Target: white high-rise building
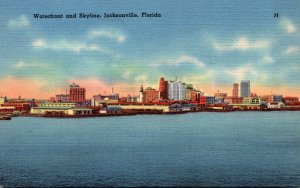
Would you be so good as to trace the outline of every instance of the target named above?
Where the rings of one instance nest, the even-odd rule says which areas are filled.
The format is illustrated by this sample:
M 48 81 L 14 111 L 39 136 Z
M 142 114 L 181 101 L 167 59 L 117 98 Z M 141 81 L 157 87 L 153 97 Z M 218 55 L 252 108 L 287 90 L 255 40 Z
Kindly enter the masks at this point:
M 185 100 L 186 98 L 186 87 L 185 83 L 174 81 L 169 81 L 168 84 L 168 98 L 171 100 Z
M 250 97 L 251 93 L 250 92 L 250 80 L 242 80 L 240 84 L 240 96 L 243 97 Z

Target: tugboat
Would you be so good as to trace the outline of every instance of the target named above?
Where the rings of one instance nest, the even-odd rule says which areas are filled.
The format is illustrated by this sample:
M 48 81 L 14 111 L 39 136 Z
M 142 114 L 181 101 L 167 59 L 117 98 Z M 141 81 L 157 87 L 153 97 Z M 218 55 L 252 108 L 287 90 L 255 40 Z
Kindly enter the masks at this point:
M 11 120 L 11 117 L 9 116 L 0 116 L 0 120 Z

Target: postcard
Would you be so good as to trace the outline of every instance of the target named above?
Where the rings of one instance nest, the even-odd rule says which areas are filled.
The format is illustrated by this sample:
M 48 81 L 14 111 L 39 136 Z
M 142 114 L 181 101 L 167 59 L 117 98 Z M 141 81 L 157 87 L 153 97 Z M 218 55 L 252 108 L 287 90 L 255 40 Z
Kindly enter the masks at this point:
M 173 0 L 130 0 L 126 1 L 116 0 L 78 0 L 64 1 L 52 0 L 38 1 L 2 0 L 0 6 L 0 187 L 184 187 L 202 187 L 281 186 L 296 187 L 300 185 L 299 135 L 300 109 L 300 2 L 295 0 L 285 1 L 268 0 L 264 1 L 192 0 L 187 1 Z

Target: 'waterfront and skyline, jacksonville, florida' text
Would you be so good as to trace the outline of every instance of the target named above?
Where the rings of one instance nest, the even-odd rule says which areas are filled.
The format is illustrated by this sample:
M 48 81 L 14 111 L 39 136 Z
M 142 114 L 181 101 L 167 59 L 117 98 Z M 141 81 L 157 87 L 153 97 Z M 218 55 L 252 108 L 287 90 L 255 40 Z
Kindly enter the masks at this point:
M 62 19 L 67 18 L 67 19 L 71 18 L 76 19 L 78 18 L 83 19 L 98 19 L 117 18 L 161 18 L 162 16 L 162 14 L 157 12 L 146 12 L 136 13 L 132 12 L 124 13 L 113 13 L 115 12 L 110 13 L 104 12 L 106 13 L 81 13 L 65 14 L 59 13 L 41 14 L 37 13 L 33 14 L 33 18 L 36 19 Z

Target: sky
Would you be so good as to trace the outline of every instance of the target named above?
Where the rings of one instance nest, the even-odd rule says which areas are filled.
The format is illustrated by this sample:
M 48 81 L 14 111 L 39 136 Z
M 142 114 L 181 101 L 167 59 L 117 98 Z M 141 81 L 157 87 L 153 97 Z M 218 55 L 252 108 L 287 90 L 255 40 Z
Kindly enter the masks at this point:
M 163 77 L 167 80 L 178 80 L 192 84 L 196 88 L 203 91 L 207 94 L 212 94 L 218 91 L 232 94 L 232 84 L 245 79 L 251 81 L 251 92 L 261 95 L 274 94 L 282 94 L 286 96 L 300 96 L 300 1 L 295 0 L 283 1 L 268 0 L 264 1 L 252 0 L 239 1 L 219 0 L 210 1 L 202 0 L 179 1 L 171 0 L 156 1 L 152 0 L 138 1 L 133 0 L 125 1 L 118 0 L 96 1 L 18 1 L 2 0 L 0 4 L 0 93 L 11 98 L 20 96 L 27 98 L 47 98 L 65 92 L 70 83 L 75 82 L 86 88 L 88 97 L 98 94 L 111 94 L 111 88 L 122 96 L 137 95 L 140 85 L 158 88 L 159 77 Z M 136 18 L 79 18 L 79 14 L 130 13 L 135 13 L 140 16 Z M 64 14 L 63 19 L 35 19 L 32 14 L 52 14 Z M 161 17 L 141 17 L 142 12 L 161 14 Z M 76 13 L 77 17 L 66 19 L 65 15 Z M 274 17 L 274 13 L 278 13 L 278 18 Z

